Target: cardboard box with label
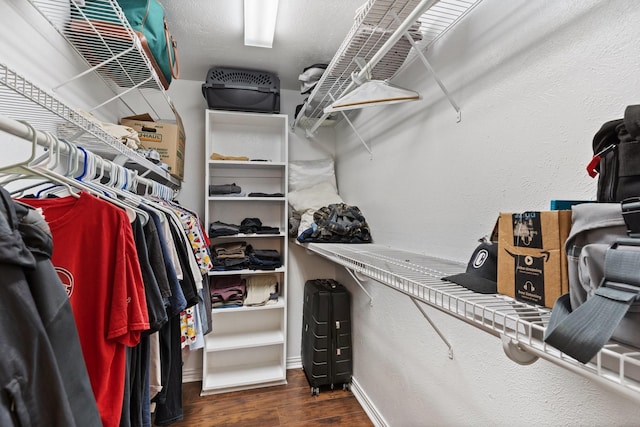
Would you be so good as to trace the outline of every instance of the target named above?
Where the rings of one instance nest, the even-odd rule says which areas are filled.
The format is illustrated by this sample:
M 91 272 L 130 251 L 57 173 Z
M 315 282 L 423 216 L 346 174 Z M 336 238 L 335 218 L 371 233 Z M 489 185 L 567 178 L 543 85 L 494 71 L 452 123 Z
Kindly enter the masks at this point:
M 177 123 L 171 123 L 154 121 L 149 114 L 144 114 L 140 115 L 121 118 L 120 123 L 133 128 L 139 133 L 139 137 L 142 148 L 156 150 L 160 155 L 160 160 L 168 165 L 170 174 L 181 180 L 184 178 L 185 133 L 180 118 L 176 113 Z
M 571 210 L 557 210 L 555 211 L 534 211 L 519 213 L 501 213 L 499 218 L 498 233 L 498 293 L 509 296 L 521 301 L 551 308 L 558 297 L 568 291 L 568 280 L 567 261 L 564 245 L 571 227 Z

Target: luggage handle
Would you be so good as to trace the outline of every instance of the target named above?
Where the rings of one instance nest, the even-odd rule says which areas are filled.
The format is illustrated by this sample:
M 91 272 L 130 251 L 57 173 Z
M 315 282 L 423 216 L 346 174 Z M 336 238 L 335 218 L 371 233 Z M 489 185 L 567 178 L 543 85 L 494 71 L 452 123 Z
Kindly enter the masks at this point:
M 165 17 L 164 22 L 164 28 L 167 50 L 167 54 L 171 70 L 171 74 L 174 79 L 179 79 L 179 64 L 177 48 L 177 43 L 173 37 L 169 32 L 167 22 Z M 173 58 L 171 53 L 173 52 Z
M 277 89 L 272 89 L 269 87 L 261 86 L 263 87 L 257 86 L 246 86 L 234 85 L 220 84 L 214 83 L 207 86 L 213 89 L 232 89 L 247 90 L 256 91 L 264 93 L 272 92 L 277 93 Z M 206 86 L 206 84 L 202 86 L 204 92 Z
M 632 238 L 617 238 L 610 246 L 611 249 L 616 249 L 620 246 L 627 246 L 640 247 L 640 239 Z

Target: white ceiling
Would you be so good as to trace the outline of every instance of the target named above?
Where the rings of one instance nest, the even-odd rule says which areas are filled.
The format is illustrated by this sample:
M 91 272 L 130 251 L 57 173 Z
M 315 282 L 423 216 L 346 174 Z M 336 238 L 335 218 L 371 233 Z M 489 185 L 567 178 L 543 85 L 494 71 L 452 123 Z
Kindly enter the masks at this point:
M 317 63 L 329 63 L 352 26 L 356 9 L 367 0 L 280 0 L 273 48 L 269 49 L 243 46 L 243 0 L 163 0 L 170 30 L 178 44 L 180 72 L 180 79 L 204 81 L 210 67 L 221 66 L 253 69 L 277 73 L 282 89 L 300 90 L 298 76 L 305 67 Z

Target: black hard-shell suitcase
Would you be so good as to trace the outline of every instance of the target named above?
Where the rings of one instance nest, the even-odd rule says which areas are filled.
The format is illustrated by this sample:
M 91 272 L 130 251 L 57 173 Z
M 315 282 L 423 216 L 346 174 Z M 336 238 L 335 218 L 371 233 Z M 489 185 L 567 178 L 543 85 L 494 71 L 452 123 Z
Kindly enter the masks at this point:
M 274 113 L 280 113 L 280 80 L 274 73 L 264 71 L 225 67 L 212 67 L 208 71 L 205 83 L 202 86 L 202 92 L 210 109 L 251 112 Z
M 349 389 L 352 375 L 352 351 L 350 297 L 348 290 L 340 283 L 332 279 L 315 279 L 306 282 L 304 290 L 303 319 L 301 352 L 303 369 L 311 388 L 312 395 L 318 395 L 321 386 L 329 386 L 342 385 L 344 389 Z

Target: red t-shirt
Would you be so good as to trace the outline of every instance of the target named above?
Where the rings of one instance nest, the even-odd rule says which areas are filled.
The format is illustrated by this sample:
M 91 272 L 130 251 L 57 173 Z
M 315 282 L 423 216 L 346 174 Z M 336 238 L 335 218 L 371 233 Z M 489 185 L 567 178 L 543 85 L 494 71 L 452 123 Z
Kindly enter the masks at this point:
M 118 426 L 122 409 L 125 376 L 126 346 L 135 346 L 139 341 L 141 332 L 149 328 L 148 316 L 142 278 L 131 226 L 125 212 L 120 208 L 87 193 L 81 193 L 80 198 L 70 196 L 57 199 L 23 199 L 22 202 L 42 208 L 53 237 L 53 264 L 66 289 L 69 296 L 90 380 L 104 426 Z

